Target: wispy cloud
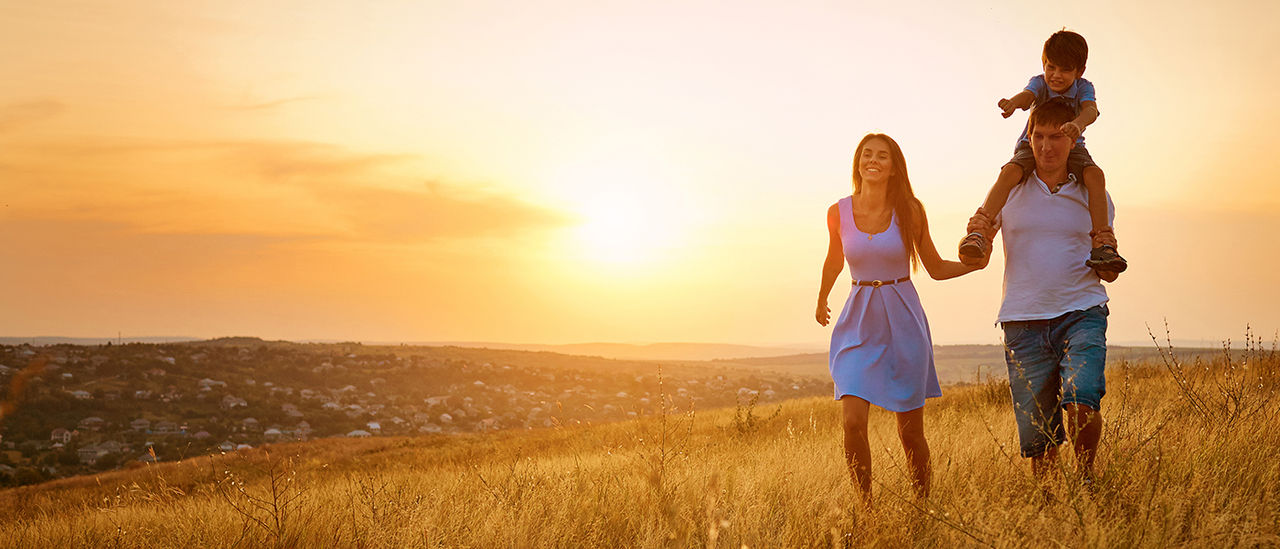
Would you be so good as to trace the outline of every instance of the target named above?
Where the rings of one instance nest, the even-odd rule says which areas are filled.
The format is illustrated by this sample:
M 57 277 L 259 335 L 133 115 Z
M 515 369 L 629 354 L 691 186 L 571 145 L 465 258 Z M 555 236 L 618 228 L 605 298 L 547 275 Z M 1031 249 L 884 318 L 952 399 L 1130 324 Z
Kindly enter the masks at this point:
M 61 102 L 51 99 L 41 99 L 36 100 L 0 105 L 0 133 L 5 133 L 26 125 L 56 116 L 66 110 L 66 106 Z
M 443 239 L 511 237 L 556 227 L 570 222 L 562 212 L 489 191 L 423 178 L 413 155 L 356 152 L 333 144 L 271 141 L 220 141 L 196 142 L 101 139 L 70 139 L 59 142 L 9 143 L 0 152 L 0 190 L 5 194 L 10 218 L 114 222 L 143 233 L 263 235 L 335 240 L 397 243 L 437 241 Z
M 261 102 L 233 104 L 221 107 L 226 110 L 241 111 L 263 111 L 276 109 L 287 105 L 319 99 L 322 96 L 298 96 Z

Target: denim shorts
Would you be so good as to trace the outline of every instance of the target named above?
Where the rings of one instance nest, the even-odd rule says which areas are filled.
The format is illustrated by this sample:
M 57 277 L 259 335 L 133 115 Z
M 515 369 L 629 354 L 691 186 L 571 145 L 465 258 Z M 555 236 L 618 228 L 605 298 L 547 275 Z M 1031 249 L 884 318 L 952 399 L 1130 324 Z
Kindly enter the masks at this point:
M 1097 166 L 1084 144 L 1076 144 L 1069 154 L 1067 164 L 1068 173 L 1075 175 L 1078 181 L 1083 182 L 1083 170 L 1090 166 Z M 1022 179 L 1025 179 L 1035 168 L 1035 160 L 1029 141 L 1020 141 L 1016 147 L 1013 157 L 1006 164 L 1018 165 L 1023 171 Z
M 1006 357 L 1022 457 L 1041 456 L 1048 448 L 1066 442 L 1063 424 L 1063 407 L 1067 404 L 1080 404 L 1098 411 L 1105 391 L 1106 332 L 1109 309 L 1103 304 L 1080 311 L 1073 311 L 1049 320 L 1014 321 L 1001 323 L 1005 337 Z

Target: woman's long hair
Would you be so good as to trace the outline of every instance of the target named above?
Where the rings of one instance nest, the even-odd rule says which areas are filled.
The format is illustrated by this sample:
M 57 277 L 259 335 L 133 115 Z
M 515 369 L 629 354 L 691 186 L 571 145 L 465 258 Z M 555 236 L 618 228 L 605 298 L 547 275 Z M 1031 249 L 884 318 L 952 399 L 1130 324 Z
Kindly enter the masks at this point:
M 887 200 L 899 219 L 898 227 L 913 272 L 918 269 L 920 261 L 917 243 L 923 229 L 923 205 L 915 196 L 910 183 L 905 159 L 899 145 L 891 138 L 884 134 L 871 133 L 865 136 L 858 144 L 855 150 L 852 176 L 855 194 L 860 193 L 862 189 L 860 170 L 861 150 L 867 142 L 873 139 L 883 139 L 888 145 L 891 153 L 892 168 L 888 183 Z

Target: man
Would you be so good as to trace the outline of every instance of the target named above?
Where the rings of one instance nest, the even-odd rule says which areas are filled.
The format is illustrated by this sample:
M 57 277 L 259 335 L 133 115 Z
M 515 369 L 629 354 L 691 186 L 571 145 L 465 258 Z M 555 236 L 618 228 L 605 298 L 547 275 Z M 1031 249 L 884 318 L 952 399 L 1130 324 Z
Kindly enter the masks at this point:
M 1004 332 L 1007 362 L 1022 457 L 1032 458 L 1032 469 L 1038 477 L 1052 470 L 1058 449 L 1069 432 L 1082 478 L 1091 483 L 1092 467 L 1102 430 L 1101 398 L 1105 393 L 1104 365 L 1106 357 L 1107 295 L 1101 281 L 1113 282 L 1119 273 L 1089 269 L 1083 259 L 1089 256 L 1091 243 L 1087 189 L 1067 169 L 1067 159 L 1075 142 L 1061 127 L 1075 117 L 1074 109 L 1065 102 L 1050 101 L 1032 111 L 1027 125 L 1036 169 L 1012 190 L 1000 216 L 993 222 L 979 212 L 970 221 L 969 231 L 982 231 L 989 241 L 1002 228 L 1006 261 L 1003 298 L 998 320 Z M 990 252 L 985 257 L 964 259 L 966 263 L 985 265 Z M 1108 196 L 1108 223 L 1114 220 L 1114 209 Z M 1064 433 L 1064 410 L 1068 427 Z

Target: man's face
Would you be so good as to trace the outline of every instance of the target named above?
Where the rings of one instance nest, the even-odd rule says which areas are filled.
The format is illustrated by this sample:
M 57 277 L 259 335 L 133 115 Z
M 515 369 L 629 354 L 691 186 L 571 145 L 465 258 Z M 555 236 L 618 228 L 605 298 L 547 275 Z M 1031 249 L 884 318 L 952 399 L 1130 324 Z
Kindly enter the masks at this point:
M 1030 136 L 1030 142 L 1038 171 L 1051 172 L 1065 167 L 1068 156 L 1075 143 L 1057 124 L 1037 124 L 1032 129 Z

